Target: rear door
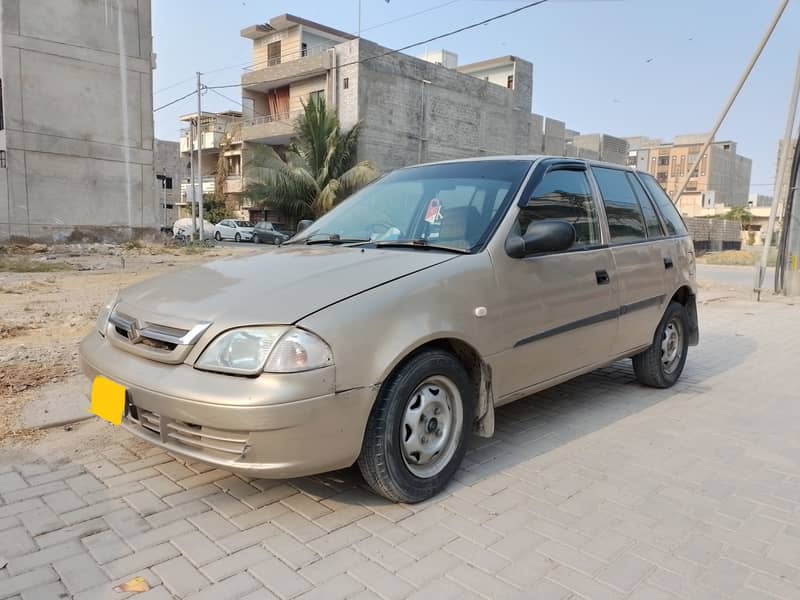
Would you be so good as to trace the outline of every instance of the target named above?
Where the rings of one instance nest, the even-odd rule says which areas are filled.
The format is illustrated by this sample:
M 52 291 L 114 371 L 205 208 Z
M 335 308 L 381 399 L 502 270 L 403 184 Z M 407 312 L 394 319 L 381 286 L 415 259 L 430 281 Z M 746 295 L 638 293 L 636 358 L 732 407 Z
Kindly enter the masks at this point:
M 502 253 L 493 257 L 498 289 L 498 306 L 491 311 L 496 317 L 492 329 L 508 349 L 492 360 L 493 381 L 499 404 L 512 399 L 522 391 L 557 377 L 603 361 L 609 357 L 616 333 L 618 304 L 611 252 L 605 245 L 598 202 L 593 193 L 584 163 L 556 163 L 543 175 L 534 177 L 524 194 L 512 235 L 522 235 L 531 222 L 543 220 L 565 220 L 576 228 L 576 242 L 568 251 L 549 254 L 539 254 L 520 259 Z
M 633 185 L 633 181 L 626 170 L 609 167 L 592 167 L 591 171 L 597 184 L 604 206 L 608 224 L 611 250 L 619 291 L 619 327 L 614 346 L 614 354 L 618 355 L 650 345 L 657 325 L 665 308 L 665 264 L 663 254 L 666 250 L 657 239 L 664 237 L 652 222 L 651 240 L 648 236 L 648 224 Z

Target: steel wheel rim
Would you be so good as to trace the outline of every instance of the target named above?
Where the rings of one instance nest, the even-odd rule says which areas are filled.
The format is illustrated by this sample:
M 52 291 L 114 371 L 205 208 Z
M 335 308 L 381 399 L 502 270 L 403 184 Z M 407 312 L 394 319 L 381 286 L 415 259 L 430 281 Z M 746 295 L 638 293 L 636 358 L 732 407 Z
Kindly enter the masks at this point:
M 455 385 L 449 378 L 442 376 L 433 376 L 423 381 L 410 396 L 406 403 L 400 428 L 400 443 L 404 463 L 412 474 L 421 478 L 429 478 L 438 474 L 449 464 L 457 449 L 463 424 L 463 410 L 460 393 Z
M 681 323 L 674 319 L 669 321 L 664 330 L 661 345 L 661 360 L 663 369 L 665 373 L 670 374 L 675 371 L 682 357 L 683 351 L 683 329 Z

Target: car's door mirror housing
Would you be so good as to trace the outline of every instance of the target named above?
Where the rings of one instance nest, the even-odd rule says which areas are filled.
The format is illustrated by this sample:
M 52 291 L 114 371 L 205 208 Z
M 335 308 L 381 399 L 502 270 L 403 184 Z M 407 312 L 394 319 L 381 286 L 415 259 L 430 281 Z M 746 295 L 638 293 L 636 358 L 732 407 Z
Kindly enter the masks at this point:
M 313 222 L 314 221 L 309 219 L 305 219 L 300 221 L 299 220 L 297 227 L 297 233 L 299 233 L 308 228 Z
M 513 258 L 523 258 L 536 254 L 559 252 L 567 250 L 575 243 L 576 235 L 575 228 L 568 222 L 556 220 L 546 220 L 531 223 L 523 235 L 510 237 L 506 242 L 506 253 Z

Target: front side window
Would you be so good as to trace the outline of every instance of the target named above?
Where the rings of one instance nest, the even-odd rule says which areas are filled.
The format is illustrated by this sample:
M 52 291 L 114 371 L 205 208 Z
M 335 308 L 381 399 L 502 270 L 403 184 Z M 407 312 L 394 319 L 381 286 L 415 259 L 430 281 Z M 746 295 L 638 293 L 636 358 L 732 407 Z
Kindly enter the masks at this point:
M 371 242 L 414 242 L 421 247 L 427 244 L 474 252 L 482 247 L 507 209 L 531 165 L 529 160 L 488 160 L 426 165 L 395 171 L 361 190 L 318 220 L 294 238 L 294 242 L 334 240 L 349 240 Z
M 599 220 L 585 171 L 561 170 L 549 171 L 536 186 L 526 205 L 521 208 L 517 221 L 518 234 L 524 234 L 530 224 L 535 221 L 552 220 L 560 220 L 572 224 L 576 232 L 576 240 L 573 248 L 576 249 L 600 245 L 601 241 Z
M 251 222 L 247 221 L 235 221 L 235 225 L 239 227 L 251 227 L 253 226 Z
M 628 181 L 626 172 L 621 170 L 602 168 L 593 168 L 592 170 L 601 193 L 605 207 L 611 240 L 612 244 L 635 242 L 646 239 L 646 228 L 644 218 L 638 201 Z
M 651 175 L 642 173 L 641 176 L 642 181 L 649 192 L 659 210 L 664 220 L 668 235 L 687 235 L 688 231 L 680 215 L 671 200 Z

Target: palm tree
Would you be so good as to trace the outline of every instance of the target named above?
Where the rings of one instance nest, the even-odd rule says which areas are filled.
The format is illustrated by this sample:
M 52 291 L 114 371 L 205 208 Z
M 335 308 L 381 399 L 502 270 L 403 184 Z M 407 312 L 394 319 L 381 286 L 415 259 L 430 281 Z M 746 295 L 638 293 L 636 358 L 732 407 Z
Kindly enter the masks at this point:
M 269 206 L 295 219 L 320 216 L 358 189 L 375 179 L 379 173 L 373 162 L 363 161 L 353 164 L 361 125 L 357 124 L 347 132 L 342 132 L 337 116 L 328 109 L 323 98 L 316 96 L 303 105 L 304 109 L 294 125 L 295 136 L 282 157 L 272 147 L 264 145 L 252 145 L 250 159 L 247 164 L 247 183 L 246 192 L 256 203 Z

